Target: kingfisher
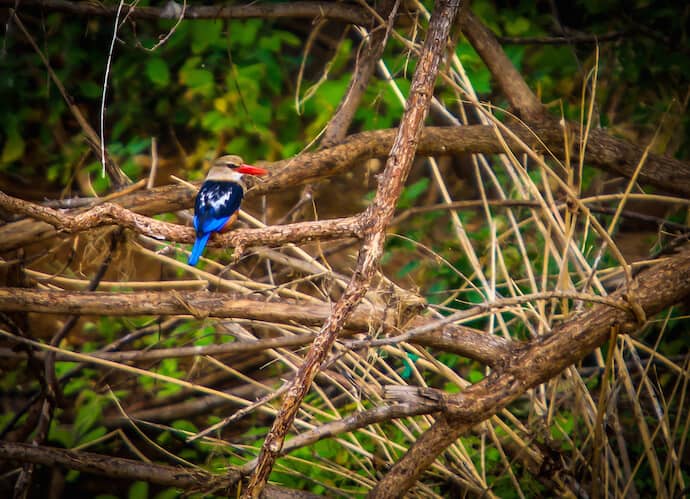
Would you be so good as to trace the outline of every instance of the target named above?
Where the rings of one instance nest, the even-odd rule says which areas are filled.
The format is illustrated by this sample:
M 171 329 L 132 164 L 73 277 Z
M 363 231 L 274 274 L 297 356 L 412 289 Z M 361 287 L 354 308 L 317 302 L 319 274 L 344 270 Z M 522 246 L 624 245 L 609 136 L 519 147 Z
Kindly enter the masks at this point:
M 235 222 L 238 216 L 240 205 L 246 191 L 246 187 L 242 179 L 244 174 L 257 175 L 264 175 L 269 172 L 262 168 L 245 164 L 241 157 L 234 155 L 224 155 L 214 161 L 196 197 L 194 208 L 193 224 L 196 231 L 196 239 L 187 263 L 192 266 L 196 265 L 205 248 L 211 234 L 215 232 L 224 232 Z

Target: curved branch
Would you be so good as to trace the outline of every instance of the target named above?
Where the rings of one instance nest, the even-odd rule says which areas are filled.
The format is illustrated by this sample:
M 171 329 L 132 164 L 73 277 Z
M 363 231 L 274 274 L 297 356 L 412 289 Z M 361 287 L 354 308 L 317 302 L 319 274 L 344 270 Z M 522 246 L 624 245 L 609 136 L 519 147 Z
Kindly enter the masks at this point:
M 422 435 L 371 492 L 371 497 L 384 498 L 402 496 L 445 448 L 476 424 L 492 416 L 504 408 L 527 390 L 547 381 L 607 341 L 613 328 L 620 333 L 631 333 L 640 328 L 639 319 L 629 310 L 599 304 L 567 321 L 549 335 L 532 342 L 524 348 L 515 350 L 504 367 L 493 371 L 488 377 L 459 394 L 451 395 L 435 391 L 434 398 L 441 398 L 445 411 L 433 426 Z M 627 301 L 651 316 L 690 296 L 690 246 L 686 245 L 680 253 L 640 273 L 629 288 L 620 290 L 610 297 Z
M 0 191 L 0 206 L 15 213 L 23 214 L 50 224 L 60 231 L 74 233 L 108 225 L 116 225 L 128 228 L 138 233 L 155 239 L 173 242 L 192 243 L 195 237 L 194 230 L 190 227 L 164 222 L 135 213 L 117 204 L 105 203 L 75 215 L 67 214 L 51 208 L 35 204 L 9 196 Z M 331 239 L 353 237 L 360 237 L 361 231 L 357 217 L 343 218 L 272 226 L 256 229 L 237 229 L 227 233 L 215 235 L 209 242 L 209 246 L 244 248 L 257 245 L 277 246 L 287 243 L 307 242 L 316 239 Z
M 269 167 L 273 172 L 267 180 L 248 190 L 247 197 L 275 192 L 331 176 L 362 164 L 371 157 L 385 157 L 393 144 L 395 129 L 357 133 L 336 146 L 261 166 Z M 480 125 L 455 127 L 427 127 L 421 133 L 417 153 L 421 155 L 456 155 L 462 153 L 504 153 L 502 144 L 497 140 L 495 127 Z M 612 136 L 600 129 L 591 130 L 587 146 L 587 162 L 595 166 L 631 178 L 645 152 L 643 148 Z M 313 238 L 328 237 L 327 232 L 338 227 L 341 232 L 333 237 L 358 237 L 358 233 L 349 224 L 353 219 L 341 219 L 341 222 L 306 222 L 305 233 L 290 239 L 279 229 L 238 229 L 216 239 L 211 244 L 225 245 L 243 242 L 247 245 L 262 244 L 276 245 L 281 242 L 296 242 Z M 22 220 L 0 227 L 0 252 L 57 235 L 49 220 L 60 224 L 65 212 L 35 210 L 31 213 L 9 203 L 7 195 L 0 196 L 0 204 L 11 211 L 31 216 L 48 223 Z M 171 185 L 128 194 L 115 199 L 119 205 L 143 215 L 150 215 L 175 211 L 192 207 L 194 192 L 185 186 Z M 671 157 L 649 153 L 637 180 L 669 191 L 690 196 L 690 164 Z M 561 157 L 565 154 L 562 129 L 559 125 L 539 123 L 529 128 L 523 125 L 508 125 L 509 130 L 529 147 L 543 153 L 545 145 L 551 153 Z M 156 228 L 158 235 L 180 242 L 192 242 L 191 229 L 152 220 L 143 220 L 133 217 L 129 228 L 143 227 Z M 572 131 L 572 158 L 579 159 L 577 154 L 581 149 L 577 124 L 569 124 Z M 507 144 L 517 153 L 524 151 L 524 146 L 507 137 Z M 321 223 L 334 223 L 327 228 Z M 156 237 L 155 233 L 141 232 Z M 94 203 L 103 202 L 98 198 Z
M 521 75 L 513 65 L 491 31 L 469 11 L 463 19 L 462 28 L 464 33 L 487 67 L 500 86 L 511 105 L 522 117 L 531 121 L 537 120 L 546 114 L 545 109 L 538 98 L 531 90 Z
M 469 12 L 463 24 L 463 30 L 470 42 L 478 53 L 511 104 L 549 148 L 562 156 L 564 152 L 563 137 L 563 123 L 547 113 L 539 100 L 529 87 L 522 76 L 513 65 L 495 36 L 476 16 Z M 639 162 L 644 156 L 644 149 L 625 140 L 616 138 L 604 130 L 594 128 L 589 131 L 586 145 L 587 155 L 584 161 L 605 170 L 609 170 L 629 178 L 633 177 Z M 650 155 L 640 171 L 638 181 L 663 188 L 672 192 L 690 195 L 690 164 L 666 156 Z M 579 155 L 584 148 L 581 139 L 585 135 L 577 122 L 566 122 L 567 131 L 571 133 L 573 157 L 582 160 Z M 524 140 L 524 130 L 513 130 Z
M 240 294 L 199 291 L 143 292 L 122 293 L 116 292 L 45 290 L 37 290 L 22 288 L 0 288 L 0 311 L 28 311 L 42 313 L 65 313 L 83 315 L 133 316 L 144 315 L 191 315 L 197 317 L 238 318 L 269 322 L 294 323 L 312 326 L 320 326 L 329 315 L 330 307 L 318 305 L 300 304 L 285 302 L 269 302 L 251 298 Z M 348 327 L 367 331 L 372 322 L 393 325 L 393 318 L 375 313 L 366 307 L 361 307 L 351 316 Z
M 391 148 L 374 200 L 361 217 L 365 232 L 356 267 L 351 280 L 315 339 L 302 364 L 289 384 L 280 409 L 270 430 L 263 443 L 257 464 L 243 497 L 250 498 L 258 497 L 263 489 L 286 436 L 319 368 L 344 325 L 365 294 L 379 263 L 383 250 L 386 229 L 392 219 L 396 204 L 413 162 L 424 120 L 428 111 L 440 63 L 454 19 L 460 7 L 459 0 L 438 0 L 431 18 L 427 35 L 412 81 L 405 111 Z
M 347 90 L 333 116 L 330 120 L 323 135 L 321 142 L 322 147 L 328 147 L 342 141 L 345 137 L 369 82 L 383 53 L 390 30 L 393 29 L 394 19 L 398 6 L 398 0 L 385 0 L 379 9 L 381 18 L 383 18 L 384 23 L 373 29 L 362 43 L 364 47 L 364 52 L 360 60 L 358 52 L 358 59 Z M 374 15 L 379 18 L 378 13 Z

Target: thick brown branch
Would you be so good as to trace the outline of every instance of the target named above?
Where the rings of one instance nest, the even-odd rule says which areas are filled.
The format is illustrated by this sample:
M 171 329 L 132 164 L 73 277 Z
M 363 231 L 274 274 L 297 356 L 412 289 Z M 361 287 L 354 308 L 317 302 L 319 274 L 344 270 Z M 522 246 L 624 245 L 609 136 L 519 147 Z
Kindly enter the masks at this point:
M 140 480 L 160 485 L 195 491 L 213 491 L 217 489 L 227 490 L 234 487 L 239 481 L 240 475 L 237 470 L 222 476 L 214 475 L 203 470 L 149 463 L 82 451 L 76 451 L 18 443 L 0 442 L 0 459 L 50 466 L 61 466 L 87 473 L 101 475 L 116 479 Z M 275 486 L 268 486 L 265 496 L 283 498 L 309 498 L 318 497 L 308 493 L 290 490 Z
M 550 149 L 560 157 L 564 157 L 563 128 L 561 122 L 547 114 L 538 99 L 509 59 L 493 33 L 475 16 L 469 13 L 463 24 L 463 30 L 512 105 Z M 644 152 L 643 148 L 629 142 L 614 137 L 602 129 L 591 129 L 587 141 L 585 162 L 606 170 L 615 172 L 628 178 L 632 177 Z M 664 156 L 650 155 L 640 171 L 638 181 L 659 187 L 673 192 L 690 195 L 690 166 L 686 163 Z M 567 130 L 571 135 L 571 152 L 574 158 L 581 160 L 578 156 L 581 150 L 585 149 L 579 139 L 583 134 L 578 123 L 566 122 Z M 530 144 L 523 130 L 518 130 L 518 136 Z
M 338 420 L 318 426 L 308 431 L 301 433 L 288 441 L 283 448 L 280 455 L 285 455 L 296 449 L 312 444 L 320 440 L 349 432 L 375 424 L 412 416 L 426 414 L 440 410 L 440 404 L 433 402 L 427 404 L 425 400 L 409 404 L 405 403 L 389 405 L 384 405 L 367 410 L 357 412 Z
M 200 291 L 136 292 L 129 293 L 41 290 L 19 288 L 0 288 L 0 310 L 41 313 L 120 316 L 153 315 L 184 315 L 255 320 L 269 322 L 302 324 L 308 326 L 322 326 L 332 309 L 327 305 L 303 304 L 274 301 L 266 302 L 241 295 Z M 436 328 L 415 337 L 409 341 L 424 346 L 465 356 L 491 366 L 500 365 L 510 353 L 513 346 L 511 341 L 467 327 L 449 324 L 441 324 Z M 93 353 L 97 357 L 117 361 L 146 360 L 201 355 L 214 355 L 252 352 L 263 349 L 306 345 L 314 339 L 310 334 L 285 338 L 277 338 L 217 345 L 129 352 Z M 391 334 L 398 333 L 402 325 L 396 316 L 383 310 L 373 310 L 360 306 L 351 315 L 346 324 L 347 329 L 367 332 L 372 328 Z M 418 317 L 405 327 L 420 327 L 437 321 Z
M 328 306 L 279 302 L 270 302 L 247 298 L 246 295 L 200 291 L 148 292 L 134 292 L 130 293 L 42 290 L 19 288 L 0 288 L 0 311 L 28 311 L 42 313 L 62 313 L 82 315 L 134 316 L 141 315 L 190 315 L 198 317 L 237 318 L 270 322 L 293 323 L 319 327 L 327 318 L 330 310 Z M 367 331 L 371 320 L 378 322 L 372 315 L 371 311 L 362 306 L 352 315 L 348 325 L 353 328 Z
M 484 62 L 510 102 L 511 106 L 524 118 L 530 121 L 537 120 L 546 113 L 541 103 L 526 83 L 522 76 L 512 64 L 491 31 L 469 11 L 464 15 L 462 27 L 464 33 Z
M 374 199 L 363 215 L 363 225 L 366 231 L 354 274 L 343 295 L 336 304 L 331 314 L 314 341 L 297 373 L 290 383 L 279 412 L 269 433 L 266 437 L 244 497 L 258 497 L 266 483 L 272 468 L 303 399 L 309 390 L 316 374 L 341 329 L 364 296 L 379 263 L 385 239 L 385 231 L 393 216 L 395 206 L 412 165 L 424 119 L 428 111 L 440 63 L 454 19 L 460 6 L 458 1 L 448 1 L 438 0 L 430 22 L 426 40 L 413 77 L 405 111 L 395 137 Z
M 237 19 L 260 18 L 266 19 L 287 18 L 303 18 L 310 19 L 325 18 L 360 25 L 368 24 L 371 18 L 365 10 L 355 5 L 335 2 L 314 2 L 298 1 L 292 2 L 265 4 L 249 2 L 241 5 L 188 5 L 184 12 L 183 19 Z M 77 15 L 114 17 L 117 10 L 117 5 L 104 5 L 100 2 L 57 0 L 22 0 L 19 4 L 21 9 L 40 7 L 46 11 L 64 12 Z M 131 6 L 126 3 L 122 9 L 122 17 L 145 19 L 176 19 L 180 16 L 182 2 L 178 2 L 179 9 L 164 7 Z M 0 6 L 15 7 L 15 0 L 0 0 Z
M 114 203 L 105 203 L 75 215 L 68 214 L 43 206 L 12 197 L 0 192 L 0 206 L 12 212 L 29 216 L 45 222 L 60 230 L 70 233 L 75 233 L 107 225 L 116 225 L 128 228 L 140 234 L 149 236 L 156 239 L 174 242 L 190 243 L 194 242 L 195 234 L 192 228 L 160 221 L 133 212 Z M 229 246 L 245 248 L 254 245 L 278 246 L 290 242 L 305 242 L 316 239 L 327 239 L 357 237 L 360 231 L 357 217 L 272 226 L 258 229 L 238 229 L 225 234 L 217 235 L 210 240 L 209 246 L 225 247 Z
M 623 333 L 635 332 L 640 326 L 634 314 L 628 310 L 601 304 L 579 314 L 553 331 L 551 335 L 541 338 L 514 352 L 505 366 L 494 371 L 488 377 L 457 395 L 450 395 L 437 392 L 442 398 L 446 413 L 426 432 L 415 443 L 402 458 L 371 492 L 372 497 L 400 497 L 411 487 L 420 475 L 444 449 L 475 424 L 492 416 L 505 407 L 530 388 L 547 381 L 570 365 L 578 361 L 608 340 L 612 327 Z M 651 316 L 690 296 L 690 247 L 686 246 L 681 253 L 640 273 L 633 282 L 631 287 L 614 293 L 611 297 L 639 305 L 647 316 Z
M 364 163 L 369 158 L 386 156 L 393 142 L 395 130 L 380 130 L 353 135 L 339 145 L 268 165 L 275 172 L 264 182 L 256 186 L 248 192 L 248 197 L 275 192 L 330 176 Z M 423 130 L 419 141 L 418 154 L 429 155 L 453 155 L 470 152 L 487 153 L 502 153 L 503 149 L 492 127 L 477 125 L 458 127 L 428 127 Z M 296 242 L 324 236 L 335 231 L 332 237 L 348 237 L 348 218 L 341 222 L 330 221 L 282 226 L 278 229 L 237 230 L 211 240 L 211 245 L 225 246 L 240 243 L 247 245 L 277 245 L 281 242 Z M 643 155 L 645 149 L 597 129 L 591 131 L 587 147 L 587 163 L 629 178 L 634 174 L 637 164 Z M 50 225 L 52 219 L 59 227 L 65 214 L 56 210 L 50 212 L 39 210 L 23 211 L 20 204 L 10 205 L 6 195 L 0 195 L 0 204 L 10 211 L 34 217 L 47 223 L 23 220 L 0 227 L 0 252 L 55 236 L 57 231 Z M 140 214 L 150 215 L 189 208 L 193 201 L 194 192 L 184 186 L 166 186 L 123 196 L 113 201 Z M 637 181 L 690 196 L 690 164 L 667 156 L 649 154 Z M 513 125 L 508 128 L 527 145 L 543 153 L 542 141 L 557 158 L 564 156 L 563 131 L 561 127 L 553 124 L 538 124 L 528 130 L 525 126 Z M 145 234 L 179 242 L 191 242 L 193 238 L 191 229 L 152 220 L 137 219 L 128 215 L 130 228 L 148 228 Z M 581 150 L 577 125 L 571 124 L 572 158 L 579 159 L 577 153 Z M 285 227 L 301 227 L 306 231 L 289 240 L 282 232 Z M 506 141 L 516 154 L 525 149 L 511 139 Z M 114 208 L 104 208 L 105 212 L 115 213 Z
M 269 179 L 256 187 L 252 192 L 267 193 L 280 190 L 289 185 L 298 185 L 329 176 L 365 162 L 369 158 L 386 156 L 393 142 L 395 130 L 380 130 L 352 135 L 341 144 L 318 152 L 305 154 L 293 159 L 277 162 L 272 165 L 275 172 Z M 480 125 L 455 127 L 426 127 L 420 136 L 417 153 L 424 156 L 455 155 L 466 153 L 499 153 L 504 152 L 493 127 Z M 587 145 L 586 163 L 631 178 L 644 152 L 644 148 L 612 136 L 602 130 L 592 130 Z M 639 175 L 638 181 L 663 188 L 673 192 L 690 195 L 690 164 L 668 156 L 649 154 L 644 166 Z M 523 125 L 508 125 L 509 130 L 528 146 L 539 152 L 545 152 L 545 147 L 557 157 L 564 158 L 563 128 L 555 123 L 530 125 L 530 129 Z M 581 149 L 579 126 L 569 122 L 570 132 L 571 158 L 580 160 L 578 153 Z M 524 147 L 515 141 L 506 139 L 514 153 L 524 152 Z
M 479 361 L 494 368 L 502 364 L 516 346 L 515 342 L 499 336 L 487 333 L 463 326 L 447 324 L 438 328 L 416 336 L 408 342 L 432 348 L 441 351 L 450 352 Z M 420 327 L 428 323 L 429 319 L 417 317 L 406 327 L 410 329 Z

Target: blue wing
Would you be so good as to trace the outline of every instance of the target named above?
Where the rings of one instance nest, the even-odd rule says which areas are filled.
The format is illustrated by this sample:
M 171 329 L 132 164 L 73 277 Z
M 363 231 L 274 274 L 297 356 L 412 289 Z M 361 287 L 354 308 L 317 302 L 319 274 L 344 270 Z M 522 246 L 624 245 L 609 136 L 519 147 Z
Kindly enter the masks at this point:
M 243 189 L 239 184 L 232 182 L 205 181 L 202 185 L 195 202 L 193 223 L 197 234 L 197 238 L 188 261 L 189 265 L 195 265 L 201 255 L 212 232 L 220 231 L 225 225 L 233 214 L 239 209 L 244 193 Z
M 230 182 L 206 181 L 203 184 L 196 198 L 195 205 L 194 226 L 198 235 L 219 231 L 225 224 L 228 220 L 239 208 L 244 195 L 242 187 L 238 183 Z

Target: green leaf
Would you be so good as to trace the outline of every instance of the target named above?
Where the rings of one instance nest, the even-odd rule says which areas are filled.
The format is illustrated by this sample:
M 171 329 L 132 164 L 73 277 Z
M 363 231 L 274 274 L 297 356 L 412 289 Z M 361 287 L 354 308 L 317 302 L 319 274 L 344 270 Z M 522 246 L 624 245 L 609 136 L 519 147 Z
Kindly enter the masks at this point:
M 90 80 L 81 80 L 78 86 L 81 94 L 86 97 L 92 99 L 100 98 L 102 94 L 102 90 L 101 86 Z
M 233 21 L 230 25 L 229 35 L 232 42 L 244 47 L 250 47 L 255 44 L 258 32 L 263 22 L 259 19 L 250 19 L 246 21 Z
M 169 488 L 160 492 L 154 496 L 154 499 L 176 499 L 180 495 L 177 489 L 173 488 Z
M 136 481 L 130 488 L 128 494 L 128 499 L 148 499 L 148 492 L 149 486 L 147 482 L 143 481 Z
M 471 383 L 476 383 L 484 379 L 484 375 L 481 371 L 474 369 L 472 369 L 469 373 L 468 378 Z
M 171 425 L 173 428 L 181 430 L 185 432 L 196 433 L 200 430 L 191 422 L 186 420 L 176 420 Z
M 418 260 L 412 260 L 404 265 L 401 269 L 396 272 L 396 275 L 401 278 L 406 276 L 407 275 L 411 272 L 417 269 L 420 265 L 420 261 Z
M 487 94 L 491 92 L 491 77 L 489 71 L 485 69 L 476 72 L 469 75 L 473 87 L 476 92 L 480 94 Z
M 412 369 L 415 362 L 420 358 L 419 355 L 408 353 L 407 356 L 409 358 L 405 359 L 406 366 L 400 376 L 404 379 L 409 379 L 412 375 Z
M 429 178 L 423 177 L 418 181 L 410 185 L 405 187 L 398 201 L 398 208 L 405 209 L 411 207 L 416 199 L 423 193 L 426 191 L 430 182 Z
M 148 60 L 147 59 L 145 71 L 148 78 L 155 85 L 161 87 L 167 86 L 170 82 L 170 73 L 167 62 L 160 58 L 152 58 Z
M 328 439 L 324 439 L 319 441 L 314 444 L 314 448 L 320 457 L 324 459 L 330 459 L 334 458 L 338 450 L 339 446 L 332 440 Z
M 512 18 L 508 17 L 505 25 L 506 33 L 511 36 L 517 36 L 521 35 L 525 33 L 529 30 L 530 26 L 529 20 L 523 17 Z
M 214 80 L 213 73 L 209 70 L 197 68 L 189 68 L 180 70 L 180 81 L 194 91 L 203 95 L 210 96 L 213 90 Z
M 191 37 L 192 35 L 191 49 L 192 53 L 198 54 L 205 51 L 210 46 L 222 46 L 223 41 L 222 32 L 222 22 L 213 20 L 198 20 L 189 24 L 191 24 Z
M 25 149 L 25 143 L 18 131 L 16 125 L 13 125 L 7 132 L 7 137 L 3 148 L 0 163 L 10 163 L 22 157 Z

